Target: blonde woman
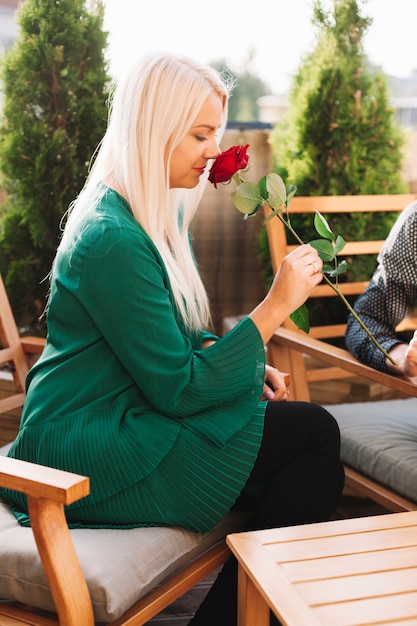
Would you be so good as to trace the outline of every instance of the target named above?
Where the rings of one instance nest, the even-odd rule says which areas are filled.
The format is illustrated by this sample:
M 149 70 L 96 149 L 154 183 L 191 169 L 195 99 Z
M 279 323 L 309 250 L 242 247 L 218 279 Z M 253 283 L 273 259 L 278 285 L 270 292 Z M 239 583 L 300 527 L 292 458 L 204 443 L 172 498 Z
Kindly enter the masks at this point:
M 264 345 L 281 322 L 306 299 L 320 279 L 321 262 L 315 250 L 303 245 L 285 259 L 267 296 L 254 311 L 226 336 L 220 339 L 209 332 L 209 303 L 193 258 L 188 229 L 204 187 L 211 162 L 220 154 L 219 144 L 226 122 L 228 86 L 215 71 L 185 58 L 155 52 L 136 64 L 115 89 L 108 126 L 86 185 L 72 205 L 52 271 L 47 316 L 48 335 L 45 350 L 27 377 L 27 395 L 20 430 L 9 455 L 87 475 L 91 478 L 91 495 L 67 508 L 69 526 L 125 526 L 180 525 L 202 533 L 211 529 L 233 506 L 251 510 L 251 528 L 294 524 L 327 519 L 336 505 L 344 482 L 339 458 L 339 431 L 333 418 L 319 406 L 288 402 L 283 375 L 265 365 Z M 234 562 L 229 562 L 220 581 L 193 621 L 197 624 L 232 624 L 236 622 Z M 17 493 L 5 492 L 22 524 L 27 524 L 26 503 Z M 227 597 L 216 601 L 217 589 Z

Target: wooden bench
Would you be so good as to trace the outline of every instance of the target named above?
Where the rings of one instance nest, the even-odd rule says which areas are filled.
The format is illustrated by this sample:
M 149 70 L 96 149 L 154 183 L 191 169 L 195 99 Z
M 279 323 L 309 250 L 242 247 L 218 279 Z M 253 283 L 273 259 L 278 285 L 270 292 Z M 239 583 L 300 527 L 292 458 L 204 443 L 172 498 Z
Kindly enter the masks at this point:
M 292 373 L 290 399 L 298 400 L 297 390 L 304 386 L 303 400 L 308 393 L 308 386 L 306 382 L 306 372 L 303 364 L 305 357 L 309 356 L 326 364 L 331 368 L 341 368 L 351 376 L 358 376 L 413 398 L 417 398 L 417 385 L 404 378 L 394 376 L 380 372 L 357 361 L 347 350 L 328 344 L 324 341 L 281 326 L 274 335 L 268 347 L 270 362 L 280 369 L 287 371 L 290 365 L 294 363 L 294 355 L 300 358 L 301 368 Z M 389 488 L 380 482 L 373 480 L 371 476 L 367 476 L 345 462 L 346 485 L 356 491 L 380 504 L 387 509 L 394 512 L 417 510 L 417 501 L 403 496 Z M 337 417 L 337 406 L 327 405 L 328 410 Z M 415 413 L 416 429 L 417 433 L 417 399 Z M 395 403 L 400 401 L 394 400 L 385 400 L 384 403 Z M 352 402 L 352 412 L 358 410 Z M 362 402 L 358 407 L 363 408 Z
M 327 341 L 331 338 L 344 338 L 346 324 L 313 326 L 308 335 L 301 331 L 288 319 L 275 334 L 268 345 L 268 361 L 279 369 L 291 373 L 291 399 L 310 401 L 310 387 L 319 381 L 326 385 L 335 380 L 354 378 L 391 390 L 397 398 L 417 398 L 417 386 L 408 380 L 376 371 L 357 361 L 343 348 L 332 345 Z M 367 212 L 394 211 L 399 213 L 407 204 L 417 199 L 417 195 L 407 194 L 393 195 L 308 197 L 295 197 L 290 205 L 290 214 L 301 213 L 314 214 L 316 209 L 325 216 L 331 225 L 332 215 L 344 212 Z M 417 498 L 405 497 L 371 475 L 365 475 L 357 468 L 348 465 L 345 460 L 346 484 L 392 511 L 417 510 Z M 273 269 L 276 273 L 282 259 L 294 246 L 288 245 L 286 229 L 279 219 L 274 217 L 267 222 L 268 238 Z M 383 240 L 348 243 L 340 255 L 378 254 Z M 360 295 L 367 285 L 367 281 L 344 283 L 339 285 L 344 295 Z M 337 297 L 334 291 L 325 284 L 321 284 L 313 290 L 312 297 Z M 409 412 L 409 404 L 403 405 L 399 399 L 382 401 L 401 403 L 396 405 L 373 404 L 374 411 L 390 406 L 398 413 L 398 407 L 406 406 Z M 370 405 L 352 405 L 352 413 L 360 409 L 365 415 Z M 401 327 L 417 328 L 416 320 L 410 319 Z M 338 405 L 328 407 L 338 420 Z M 415 410 L 416 434 L 417 438 L 417 404 Z M 344 442 L 344 434 L 342 421 L 342 453 Z M 357 438 L 363 437 L 359 428 Z M 416 444 L 416 472 L 417 468 L 417 448 Z
M 290 215 L 304 214 L 311 215 L 312 224 L 316 209 L 325 216 L 332 226 L 332 217 L 345 213 L 369 213 L 375 215 L 388 212 L 400 213 L 405 206 L 417 198 L 416 194 L 394 194 L 386 195 L 342 196 L 295 197 L 290 204 Z M 287 367 L 290 373 L 304 371 L 305 376 L 291 377 L 293 388 L 297 398 L 301 400 L 310 400 L 308 385 L 311 382 L 349 378 L 353 376 L 343 368 L 336 365 L 332 367 L 305 367 L 303 356 L 298 351 L 288 354 L 290 362 Z M 271 261 L 274 273 L 278 270 L 283 257 L 297 246 L 287 243 L 287 230 L 280 220 L 274 217 L 267 222 L 267 230 Z M 339 255 L 354 258 L 358 256 L 375 255 L 379 253 L 384 240 L 349 241 Z M 311 326 L 309 336 L 326 340 L 344 338 L 346 323 Z M 369 281 L 363 280 L 352 282 L 339 282 L 339 289 L 346 296 L 358 296 L 363 292 Z M 334 290 L 326 284 L 322 283 L 315 288 L 308 299 L 338 297 Z M 402 324 L 402 330 L 417 328 L 417 319 L 406 319 Z M 284 322 L 283 327 L 298 330 L 289 318 Z M 265 209 L 265 216 L 270 213 L 269 209 Z

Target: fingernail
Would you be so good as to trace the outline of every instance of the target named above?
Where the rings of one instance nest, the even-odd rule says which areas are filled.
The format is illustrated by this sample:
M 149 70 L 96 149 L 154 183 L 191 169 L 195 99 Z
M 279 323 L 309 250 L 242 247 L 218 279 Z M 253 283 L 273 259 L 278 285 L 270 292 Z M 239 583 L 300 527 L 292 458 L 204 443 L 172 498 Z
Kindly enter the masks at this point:
M 265 395 L 265 397 L 272 400 L 273 399 L 275 394 L 274 393 L 272 390 L 267 390 L 269 391 L 266 391 L 264 395 Z

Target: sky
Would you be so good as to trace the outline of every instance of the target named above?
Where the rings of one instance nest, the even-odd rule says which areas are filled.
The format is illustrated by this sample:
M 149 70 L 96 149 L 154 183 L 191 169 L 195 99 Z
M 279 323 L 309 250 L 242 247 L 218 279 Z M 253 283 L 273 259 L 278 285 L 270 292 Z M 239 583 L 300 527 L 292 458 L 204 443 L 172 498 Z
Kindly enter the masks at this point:
M 204 5 L 192 0 L 104 0 L 105 8 L 104 28 L 109 34 L 107 55 L 111 75 L 116 79 L 128 68 L 133 60 L 151 50 L 162 50 L 185 54 L 205 63 L 221 59 L 225 59 L 231 69 L 238 72 L 248 69 L 266 82 L 275 95 L 286 94 L 303 56 L 314 48 L 315 32 L 311 23 L 313 0 L 210 0 Z M 374 20 L 364 38 L 365 51 L 371 62 L 379 66 L 386 73 L 404 78 L 410 75 L 417 66 L 416 28 L 417 24 L 417 0 L 360 0 L 361 14 Z M 251 49 L 254 55 L 251 64 L 246 65 Z M 332 0 L 323 0 L 324 6 L 332 7 Z

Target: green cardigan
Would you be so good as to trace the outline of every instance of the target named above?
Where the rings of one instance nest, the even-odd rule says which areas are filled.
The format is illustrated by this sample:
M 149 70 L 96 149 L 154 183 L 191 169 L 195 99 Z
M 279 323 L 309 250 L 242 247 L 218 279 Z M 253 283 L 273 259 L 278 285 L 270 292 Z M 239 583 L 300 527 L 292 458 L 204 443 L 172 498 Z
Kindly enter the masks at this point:
M 262 434 L 264 403 L 259 403 L 264 378 L 265 352 L 259 331 L 248 317 L 211 347 L 201 349 L 204 338 L 213 336 L 207 333 L 189 336 L 177 314 L 166 269 L 157 249 L 133 216 L 127 203 L 115 191 L 107 190 L 97 209 L 84 226 L 81 236 L 70 251 L 60 246 L 51 283 L 50 302 L 47 315 L 48 338 L 42 356 L 29 373 L 27 380 L 27 398 L 23 411 L 19 434 L 9 455 L 91 476 L 91 493 L 81 504 L 98 502 L 147 477 L 175 446 L 180 430 L 187 429 L 210 455 L 214 473 L 217 458 L 235 436 L 250 422 L 254 446 L 233 493 L 213 516 L 213 525 L 243 486 L 253 464 Z M 25 502 L 16 494 L 4 493 L 22 509 Z

